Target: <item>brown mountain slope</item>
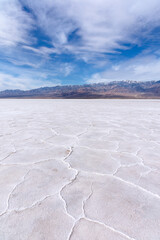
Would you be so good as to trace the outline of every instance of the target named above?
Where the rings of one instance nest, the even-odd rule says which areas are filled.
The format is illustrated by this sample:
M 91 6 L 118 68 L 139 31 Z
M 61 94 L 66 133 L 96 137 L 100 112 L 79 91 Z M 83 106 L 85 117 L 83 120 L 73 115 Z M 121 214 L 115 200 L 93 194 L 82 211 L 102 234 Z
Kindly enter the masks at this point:
M 141 82 L 129 81 L 118 81 L 116 82 L 111 82 L 107 84 L 75 85 L 69 86 L 65 86 L 47 87 L 24 91 L 20 90 L 9 90 L 1 91 L 0 94 L 0 98 L 67 98 L 104 98 L 160 98 L 160 81 Z

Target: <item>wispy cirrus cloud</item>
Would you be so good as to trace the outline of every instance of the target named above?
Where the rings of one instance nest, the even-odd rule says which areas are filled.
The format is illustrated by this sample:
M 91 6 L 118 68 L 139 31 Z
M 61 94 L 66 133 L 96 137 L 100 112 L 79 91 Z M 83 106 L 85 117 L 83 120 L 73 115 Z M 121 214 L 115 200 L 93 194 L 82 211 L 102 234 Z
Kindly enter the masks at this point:
M 112 65 L 106 70 L 105 71 L 93 74 L 90 78 L 85 80 L 89 83 L 106 83 L 112 81 L 132 80 L 137 81 L 143 81 L 160 80 L 160 54 L 140 54 L 134 58 L 127 61 L 122 62 L 117 65 Z
M 32 35 L 31 32 L 34 28 L 38 27 L 49 38 L 55 49 L 50 50 L 50 53 L 54 52 L 58 53 L 58 48 L 60 52 L 64 51 L 72 52 L 76 54 L 95 53 L 101 54 L 106 53 L 115 53 L 116 50 L 126 48 L 125 44 L 142 44 L 144 39 L 151 38 L 156 27 L 160 27 L 160 14 L 159 16 L 160 7 L 159 0 L 141 0 L 143 1 L 135 0 L 117 0 L 113 1 L 109 0 L 97 0 L 93 1 L 89 0 L 74 1 L 70 0 L 65 1 L 37 0 L 32 1 L 30 0 L 0 0 L 0 43 L 4 45 L 14 45 L 19 43 L 31 45 L 31 39 L 38 37 Z M 28 8 L 28 12 L 24 10 L 24 7 Z M 40 52 L 40 48 L 34 51 L 36 52 Z M 44 52 L 47 48 L 41 51 Z
M 160 5 L 158 0 L 141 0 L 143 1 L 135 0 L 136 1 L 128 0 L 117 0 L 113 1 L 109 0 L 97 0 L 93 1 L 89 0 L 73 1 L 69 0 L 65 1 L 57 1 L 45 0 L 40 1 L 36 0 L 33 1 L 29 0 L 24 0 L 24 4 L 31 9 L 36 17 L 37 25 L 51 38 L 53 45 L 57 48 L 62 48 L 75 53 L 76 54 L 86 55 L 88 53 L 96 53 L 101 54 L 105 52 L 113 52 L 117 49 L 122 49 L 126 48 L 125 43 L 136 44 L 142 44 L 145 38 L 150 38 L 152 30 L 160 25 L 160 15 L 158 14 L 160 10 Z M 69 36 L 74 33 L 76 36 L 76 40 L 75 40 Z
M 1 72 L 0 75 L 0 88 L 1 90 L 10 89 L 19 89 L 26 90 L 43 87 L 47 86 L 52 87 L 57 85 L 61 85 L 61 81 L 54 76 L 52 76 L 52 79 L 48 78 L 49 74 L 44 72 L 39 74 L 35 72 L 30 73 L 24 72 L 14 74 L 13 72 L 11 73 L 5 73 Z
M 13 76 L 13 88 L 14 84 L 14 77 L 17 71 L 18 76 L 22 76 L 20 71 L 23 71 L 23 79 L 33 79 L 32 84 L 37 79 L 37 83 L 39 79 L 39 85 L 46 84 L 49 78 L 53 84 L 52 75 L 56 79 L 61 79 L 61 82 L 69 76 L 73 77 L 73 73 L 77 71 L 75 82 L 78 81 L 77 75 L 82 76 L 85 82 L 86 77 L 88 82 L 93 82 L 105 80 L 134 79 L 145 80 L 158 79 L 159 71 L 159 62 L 160 56 L 155 54 L 155 49 L 159 49 L 160 31 L 160 7 L 159 0 L 134 0 L 93 0 L 80 0 L 82 1 L 62 0 L 0 0 L 0 61 L 5 67 L 0 69 L 1 73 Z M 37 77 L 39 72 L 48 72 L 47 78 L 39 78 Z M 13 73 L 9 73 L 9 63 L 15 67 Z M 144 50 L 150 48 L 150 52 L 146 55 L 141 54 Z M 134 46 L 138 47 L 138 53 L 134 52 Z M 1 83 L 7 79 L 1 76 Z M 132 52 L 131 56 L 127 52 L 130 48 Z M 28 78 L 29 70 L 31 74 Z
M 30 32 L 33 28 L 34 22 L 32 16 L 28 13 L 24 11 L 23 12 L 22 6 L 19 1 L 15 0 L 0 0 L 0 45 L 3 47 L 7 46 L 8 47 L 13 47 L 17 45 L 18 44 L 30 44 L 33 39 L 31 35 L 30 36 Z
M 41 47 L 37 48 L 29 46 L 24 45 L 24 46 L 21 47 L 24 49 L 30 51 L 38 55 L 40 55 L 44 57 L 47 57 L 51 54 L 59 54 L 59 51 L 55 48 Z

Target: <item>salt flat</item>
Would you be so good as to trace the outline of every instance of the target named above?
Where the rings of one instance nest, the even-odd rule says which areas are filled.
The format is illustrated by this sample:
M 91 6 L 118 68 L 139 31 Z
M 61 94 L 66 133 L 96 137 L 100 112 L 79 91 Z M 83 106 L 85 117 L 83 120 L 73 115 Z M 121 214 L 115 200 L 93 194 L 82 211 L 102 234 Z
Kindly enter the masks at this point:
M 128 240 L 160 240 L 160 101 L 156 100 L 27 100 L 7 100 L 0 100 L 0 235 L 0 240 Z

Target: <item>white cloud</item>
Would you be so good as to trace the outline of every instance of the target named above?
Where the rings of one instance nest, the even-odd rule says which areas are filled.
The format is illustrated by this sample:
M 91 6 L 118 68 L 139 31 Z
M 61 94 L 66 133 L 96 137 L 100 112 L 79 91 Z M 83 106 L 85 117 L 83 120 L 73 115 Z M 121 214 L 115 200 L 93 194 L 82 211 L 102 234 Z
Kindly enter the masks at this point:
M 14 83 L 21 84 L 25 87 L 34 86 L 33 82 L 38 85 L 39 78 L 39 85 L 46 84 L 49 77 L 38 77 L 38 74 L 46 69 L 48 76 L 67 76 L 73 72 L 76 64 L 65 61 L 65 57 L 61 60 L 61 54 L 65 53 L 74 54 L 78 60 L 80 59 L 97 67 L 101 68 L 107 65 L 107 71 L 93 75 L 87 82 L 93 82 L 130 79 L 137 80 L 146 80 L 159 79 L 160 71 L 160 66 L 159 55 L 148 53 L 148 55 L 141 55 L 127 62 L 119 63 L 118 55 L 120 51 L 128 47 L 123 43 L 142 45 L 144 40 L 151 40 L 151 38 L 160 38 L 151 32 L 157 27 L 160 27 L 160 5 L 159 0 L 78 0 L 0 0 L 0 59 L 11 62 L 15 66 L 19 66 L 13 74 L 10 73 L 7 77 L 1 75 L 1 90 L 5 85 L 5 80 L 9 87 L 14 87 Z M 50 48 L 45 46 L 35 47 L 36 38 L 41 38 L 41 34 L 46 37 L 50 44 L 54 44 Z M 37 74 L 31 75 L 34 72 L 30 70 L 30 74 L 22 74 L 24 64 L 34 69 Z M 112 53 L 117 56 L 118 62 L 114 65 L 110 66 L 112 61 L 109 56 L 103 53 Z M 7 74 L 10 69 L 5 69 L 1 68 L 3 72 L 2 74 Z M 34 29 L 38 31 L 41 29 L 40 35 L 33 34 Z M 30 9 L 30 13 L 23 10 L 23 5 Z M 76 39 L 71 38 L 74 31 L 76 34 Z M 14 77 L 16 72 L 18 78 Z M 9 82 L 9 75 L 11 79 Z M 17 85 L 21 88 L 23 86 Z
M 160 80 L 160 57 L 156 57 L 153 55 L 140 55 L 128 61 L 123 62 L 118 65 L 114 65 L 112 66 L 107 70 L 103 72 L 99 73 L 93 74 L 90 79 L 86 79 L 88 83 L 99 83 L 113 81 L 130 80 L 139 81 L 143 81 Z
M 41 28 L 51 39 L 55 47 L 70 51 L 82 56 L 88 60 L 90 53 L 97 53 L 111 52 L 115 49 L 121 49 L 125 48 L 122 43 L 131 43 L 141 44 L 141 38 L 151 37 L 149 34 L 155 27 L 160 26 L 160 7 L 159 0 L 117 0 L 83 0 L 79 1 L 65 0 L 40 0 L 42 1 L 36 0 L 33 1 L 29 0 L 25 0 L 24 3 L 32 9 L 37 19 L 37 23 Z M 68 38 L 72 31 L 76 31 L 78 36 L 81 38 L 74 43 L 69 43 Z
M 75 66 L 71 63 L 55 63 L 53 66 L 52 62 L 48 61 L 45 67 L 45 65 L 41 66 L 27 67 L 23 66 L 25 62 L 22 63 L 22 66 L 19 66 L 20 62 L 14 64 L 6 63 L 1 63 L 0 61 L 0 91 L 6 89 L 16 89 L 18 88 L 23 90 L 47 86 L 52 86 L 59 85 L 62 83 L 62 79 L 70 75 L 74 70 Z M 11 62 L 14 62 L 13 58 Z M 30 64 L 29 62 L 28 65 Z
M 37 53 L 35 54 L 40 55 L 44 57 L 49 57 L 49 55 L 54 53 L 58 54 L 59 52 L 58 50 L 54 48 L 42 47 L 37 48 L 24 45 L 24 46 L 21 47 L 32 52 Z
M 46 86 L 50 87 L 58 85 L 62 84 L 61 83 L 60 81 L 56 79 L 50 80 L 47 79 L 47 75 L 43 74 L 39 74 L 39 77 L 38 74 L 30 75 L 19 74 L 18 76 L 13 76 L 13 74 L 0 73 L 0 89 L 1 91 L 7 89 L 18 89 L 25 90 L 37 88 L 42 87 L 46 87 Z
M 33 27 L 33 20 L 30 15 L 22 10 L 22 7 L 18 0 L 0 0 L 0 45 L 5 46 L 14 46 L 20 43 L 22 44 L 25 43 L 25 44 L 30 43 L 31 38 L 29 34 L 29 32 Z
M 150 33 L 155 27 L 160 26 L 160 7 L 159 0 L 111 0 L 74 0 L 40 0 L 0 0 L 0 45 L 11 46 L 21 43 L 24 44 L 31 43 L 31 30 L 37 26 L 50 38 L 57 50 L 53 49 L 30 49 L 37 53 L 42 53 L 46 52 L 49 54 L 59 51 L 67 51 L 72 52 L 86 61 L 96 56 L 105 52 L 115 52 L 115 49 L 124 49 L 125 47 L 122 43 L 131 43 L 141 44 L 141 38 L 151 37 Z M 69 41 L 69 36 L 74 30 L 79 38 L 75 42 Z M 21 3 L 30 8 L 32 13 L 28 13 L 22 9 Z M 32 14 L 35 17 L 31 17 Z
M 64 75 L 66 78 L 68 76 L 73 72 L 74 68 L 73 64 L 65 63 L 62 65 L 61 71 Z

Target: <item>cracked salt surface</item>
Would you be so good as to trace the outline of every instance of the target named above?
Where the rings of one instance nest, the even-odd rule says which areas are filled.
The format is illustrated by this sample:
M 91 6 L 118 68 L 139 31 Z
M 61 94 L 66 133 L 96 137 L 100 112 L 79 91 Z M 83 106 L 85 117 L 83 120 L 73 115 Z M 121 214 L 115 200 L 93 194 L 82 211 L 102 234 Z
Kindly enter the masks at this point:
M 0 236 L 0 240 L 87 240 L 160 240 L 160 109 L 160 101 L 156 100 L 0 100 L 0 107 Z

